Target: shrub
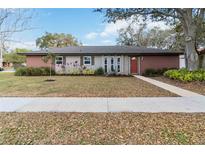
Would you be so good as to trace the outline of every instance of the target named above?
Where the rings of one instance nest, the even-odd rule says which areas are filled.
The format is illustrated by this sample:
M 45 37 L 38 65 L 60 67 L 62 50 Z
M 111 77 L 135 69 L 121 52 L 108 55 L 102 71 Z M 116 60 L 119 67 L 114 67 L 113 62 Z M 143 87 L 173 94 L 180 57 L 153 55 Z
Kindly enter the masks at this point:
M 144 73 L 142 74 L 145 76 L 153 77 L 158 76 L 164 75 L 162 74 L 168 70 L 170 69 L 168 68 L 157 69 L 153 69 L 149 68 L 151 69 L 146 69 Z
M 21 68 L 17 68 L 15 74 L 17 76 L 46 76 L 50 75 L 50 68 L 44 67 L 37 68 L 29 67 L 19 67 Z M 55 71 L 53 70 L 51 70 L 51 74 L 54 75 L 55 73 Z
M 27 76 L 27 68 L 25 67 L 19 67 L 21 68 L 17 68 L 15 72 L 15 75 L 18 76 Z
M 0 71 L 3 71 L 4 70 L 1 66 L 0 69 Z
M 169 70 L 164 73 L 164 76 L 169 78 L 182 81 L 186 82 L 197 81 L 205 81 L 205 70 L 201 69 L 202 70 L 191 71 L 187 71 L 189 70 L 182 68 L 184 69 L 174 70 Z
M 104 69 L 101 67 L 95 70 L 95 75 L 103 75 L 104 73 Z
M 142 74 L 145 76 L 155 76 L 157 73 L 155 69 L 146 69 L 144 73 Z
M 82 74 L 82 70 L 78 68 L 74 68 L 70 70 L 69 69 L 69 74 L 74 75 L 78 75 Z
M 91 69 L 84 69 L 82 72 L 83 75 L 94 75 L 95 71 Z
M 50 75 L 50 68 L 48 67 L 43 67 L 41 68 L 43 71 L 43 75 L 47 75 L 45 76 Z M 51 75 L 55 75 L 56 74 L 54 69 L 51 69 Z

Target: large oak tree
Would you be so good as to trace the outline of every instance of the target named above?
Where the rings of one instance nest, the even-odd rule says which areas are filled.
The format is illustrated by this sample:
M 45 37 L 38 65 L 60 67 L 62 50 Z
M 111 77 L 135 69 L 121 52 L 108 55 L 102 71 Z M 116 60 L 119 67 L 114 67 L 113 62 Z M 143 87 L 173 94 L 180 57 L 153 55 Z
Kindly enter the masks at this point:
M 128 9 L 122 8 L 114 8 L 110 9 L 97 9 L 96 11 L 102 12 L 105 13 L 105 17 L 106 17 L 108 22 L 115 22 L 118 20 L 126 19 L 125 20 L 129 19 L 134 16 L 137 20 L 138 17 L 142 18 L 146 23 L 147 20 L 158 21 L 165 21 L 167 25 L 168 24 L 171 25 L 180 24 L 182 28 L 184 34 L 185 48 L 185 57 L 187 61 L 187 68 L 190 70 L 195 70 L 199 68 L 205 68 L 205 57 L 204 52 L 199 52 L 201 51 L 197 48 L 200 42 L 197 42 L 198 39 L 204 31 L 205 12 L 205 8 L 196 8 L 198 9 L 190 8 L 132 8 Z
M 78 46 L 82 44 L 75 38 L 75 37 L 70 34 L 58 33 L 50 33 L 46 32 L 44 35 L 38 38 L 37 37 L 36 44 L 37 46 L 42 49 L 50 48 L 55 47 L 59 47 L 74 46 Z

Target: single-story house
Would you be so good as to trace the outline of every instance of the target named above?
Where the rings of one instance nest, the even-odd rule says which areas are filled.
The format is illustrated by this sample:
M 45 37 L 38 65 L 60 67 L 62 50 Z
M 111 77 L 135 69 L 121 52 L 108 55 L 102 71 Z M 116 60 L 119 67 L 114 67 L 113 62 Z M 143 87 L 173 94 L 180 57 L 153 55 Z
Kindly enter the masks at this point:
M 145 70 L 150 68 L 154 69 L 169 68 L 179 68 L 179 55 L 184 54 L 181 52 L 174 51 L 152 48 L 145 48 L 133 46 L 68 46 L 70 47 L 57 48 L 53 48 L 46 50 L 33 51 L 24 53 L 19 53 L 25 55 L 26 55 L 26 63 L 27 67 L 49 67 L 51 63 L 45 63 L 41 58 L 49 53 L 48 52 L 55 54 L 55 59 L 52 65 L 53 69 L 55 69 L 56 73 L 71 73 L 77 69 L 83 68 L 95 70 L 101 67 L 103 68 L 105 73 L 114 73 L 127 75 L 132 74 L 142 74 Z

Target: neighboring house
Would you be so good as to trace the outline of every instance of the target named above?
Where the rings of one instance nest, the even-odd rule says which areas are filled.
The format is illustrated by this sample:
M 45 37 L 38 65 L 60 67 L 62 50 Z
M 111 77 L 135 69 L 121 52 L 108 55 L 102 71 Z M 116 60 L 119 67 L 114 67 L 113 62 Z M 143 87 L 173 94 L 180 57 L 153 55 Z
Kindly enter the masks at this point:
M 13 63 L 11 62 L 4 62 L 3 60 L 2 65 L 4 67 L 13 67 Z
M 20 53 L 21 54 L 26 55 L 26 63 L 27 67 L 48 67 L 51 65 L 48 63 L 44 63 L 41 56 L 45 56 L 48 52 L 52 52 L 56 55 L 55 60 L 52 67 L 55 69 L 56 73 L 71 73 L 79 69 L 85 68 L 94 70 L 101 67 L 104 69 L 105 73 L 110 73 L 114 72 L 118 74 L 126 74 L 124 75 L 133 74 L 142 74 L 145 70 L 150 68 L 154 69 L 167 68 L 179 68 L 179 56 L 183 52 L 174 52 L 172 51 L 153 48 L 143 48 L 132 46 L 131 47 L 127 46 L 78 46 L 76 47 L 52 48 L 47 50 L 33 51 L 32 52 Z

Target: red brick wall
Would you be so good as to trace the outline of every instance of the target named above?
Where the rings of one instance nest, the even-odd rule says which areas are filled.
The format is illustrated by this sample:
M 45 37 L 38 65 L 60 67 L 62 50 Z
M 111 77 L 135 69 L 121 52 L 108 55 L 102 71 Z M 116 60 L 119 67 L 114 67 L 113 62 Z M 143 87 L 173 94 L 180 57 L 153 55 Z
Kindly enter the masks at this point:
M 27 67 L 50 67 L 50 61 L 47 62 L 49 63 L 45 63 L 42 59 L 42 56 L 28 56 L 27 55 L 26 60 Z
M 141 64 L 140 71 L 141 69 L 141 74 L 144 73 L 145 70 L 149 68 L 155 69 L 166 68 L 179 68 L 179 56 L 142 56 L 141 59 Z

